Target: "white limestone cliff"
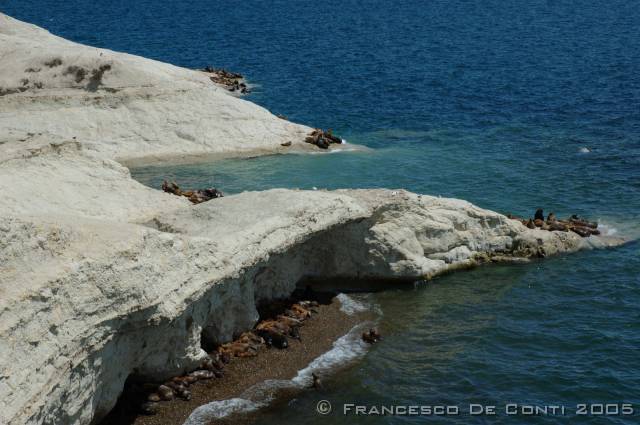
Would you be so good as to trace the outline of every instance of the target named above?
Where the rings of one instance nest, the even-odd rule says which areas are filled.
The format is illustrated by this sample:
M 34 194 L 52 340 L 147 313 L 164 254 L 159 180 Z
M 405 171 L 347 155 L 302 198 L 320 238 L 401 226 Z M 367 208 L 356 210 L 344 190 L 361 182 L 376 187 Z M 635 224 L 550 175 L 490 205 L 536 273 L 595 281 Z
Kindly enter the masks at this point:
M 234 195 L 194 206 L 184 199 L 148 188 L 134 181 L 121 161 L 226 153 L 277 152 L 285 140 L 304 147 L 303 137 L 309 129 L 277 118 L 264 109 L 228 94 L 197 72 L 141 58 L 75 44 L 0 14 L 0 165 L 0 424 L 90 424 L 100 420 L 114 405 L 129 374 L 159 380 L 194 368 L 205 355 L 200 342 L 228 341 L 235 332 L 251 328 L 257 319 L 256 303 L 287 296 L 303 278 L 411 280 L 430 278 L 447 271 L 493 261 L 509 261 L 618 244 L 620 240 L 530 229 L 499 214 L 462 201 L 387 190 L 300 191 L 278 189 Z M 85 81 L 64 70 L 86 68 Z M 89 76 L 108 64 L 96 86 Z

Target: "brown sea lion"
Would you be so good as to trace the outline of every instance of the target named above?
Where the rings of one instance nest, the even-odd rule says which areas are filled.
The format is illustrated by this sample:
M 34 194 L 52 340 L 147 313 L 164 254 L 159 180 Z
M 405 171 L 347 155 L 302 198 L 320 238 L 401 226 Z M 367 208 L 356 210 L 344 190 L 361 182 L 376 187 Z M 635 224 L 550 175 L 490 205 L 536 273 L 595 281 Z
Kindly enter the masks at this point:
M 243 343 L 259 345 L 264 343 L 264 340 L 259 336 L 254 333 L 249 331 L 250 332 L 245 332 L 242 334 L 240 336 L 237 340 L 239 342 L 243 342 Z
M 377 329 L 376 328 L 372 328 L 369 330 L 369 334 L 377 340 L 379 340 L 378 341 L 382 339 L 381 335 Z
M 535 225 L 533 221 L 534 220 L 529 219 L 526 223 L 526 227 L 528 227 L 530 229 L 535 229 Z
M 299 304 L 292 304 L 291 308 L 296 314 L 299 319 L 302 320 L 306 319 L 311 317 L 311 312 L 307 309 L 303 307 Z
M 172 378 L 173 381 L 178 382 L 188 387 L 190 385 L 196 382 L 197 378 L 187 375 L 185 376 L 176 377 Z
M 574 214 L 570 217 L 569 221 L 572 223 L 582 227 L 587 227 L 592 228 L 594 229 L 598 227 L 598 223 L 596 222 L 590 222 Z
M 564 231 L 564 232 L 568 231 L 568 229 L 566 225 L 558 221 L 554 221 L 550 223 L 549 224 L 549 229 L 552 231 Z
M 288 347 L 288 342 L 286 336 L 278 332 L 268 329 L 260 329 L 256 331 L 264 340 L 266 344 L 270 346 L 273 346 L 277 348 L 283 349 Z
M 571 229 L 570 230 L 582 237 L 587 237 L 591 236 L 591 233 L 588 228 L 577 226 L 573 226 L 569 228 Z
M 173 390 L 169 387 L 165 385 L 160 385 L 158 388 L 157 392 L 161 399 L 165 401 L 173 400 L 175 395 Z
M 551 223 L 556 221 L 557 220 L 556 216 L 552 211 L 547 217 L 547 223 Z
M 219 354 L 218 352 L 219 358 L 224 364 L 228 364 L 231 360 L 231 356 L 228 353 L 224 352 L 220 352 Z
M 150 401 L 143 403 L 140 407 L 140 413 L 144 415 L 154 415 L 156 414 L 158 410 L 158 406 L 157 402 L 151 402 Z
M 250 344 L 237 341 L 235 341 L 223 345 L 219 348 L 224 352 L 228 353 L 232 356 L 241 357 L 245 356 L 243 354 L 247 352 L 250 348 Z
M 318 375 L 317 374 L 312 372 L 312 387 L 316 389 L 322 389 L 323 387 L 322 383 Z
M 303 322 L 293 317 L 288 316 L 284 315 L 278 315 L 277 317 L 277 321 L 285 324 L 288 326 L 300 326 Z
M 200 380 L 206 380 L 211 379 L 215 376 L 214 372 L 207 370 L 198 370 L 193 372 L 192 372 L 188 375 Z
M 544 221 L 540 219 L 535 219 L 534 221 L 534 225 L 537 227 L 542 227 L 544 223 Z

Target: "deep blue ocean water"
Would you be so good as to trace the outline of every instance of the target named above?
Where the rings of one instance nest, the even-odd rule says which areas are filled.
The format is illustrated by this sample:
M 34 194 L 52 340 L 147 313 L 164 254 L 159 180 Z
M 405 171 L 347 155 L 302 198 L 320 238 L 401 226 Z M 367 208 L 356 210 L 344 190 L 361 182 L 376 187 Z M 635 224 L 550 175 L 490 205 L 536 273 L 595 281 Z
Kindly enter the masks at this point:
M 137 54 L 188 67 L 218 66 L 242 72 L 258 87 L 247 98 L 295 121 L 332 130 L 349 141 L 374 148 L 371 152 L 322 155 L 292 155 L 187 166 L 133 170 L 135 177 L 157 188 L 163 178 L 174 178 L 185 186 L 216 186 L 229 193 L 274 187 L 400 187 L 422 193 L 463 198 L 489 209 L 531 216 L 537 206 L 561 215 L 576 213 L 601 221 L 622 235 L 638 235 L 640 215 L 640 7 L 631 1 L 467 1 L 457 0 L 355 1 L 351 0 L 242 2 L 203 1 L 171 2 L 153 0 L 94 2 L 40 0 L 0 1 L 0 11 L 44 27 L 74 41 Z M 523 266 L 488 267 L 443 277 L 412 290 L 382 292 L 373 296 L 384 315 L 380 326 L 386 338 L 361 361 L 327 380 L 323 394 L 310 392 L 262 414 L 259 424 L 424 423 L 425 418 L 392 416 L 381 417 L 321 416 L 314 411 L 320 397 L 339 402 L 469 405 L 479 403 L 503 407 L 506 402 L 567 405 L 566 417 L 451 416 L 432 419 L 431 423 L 640 423 L 640 248 L 636 242 L 622 248 L 555 258 Z M 637 415 L 574 417 L 575 403 L 633 403 Z

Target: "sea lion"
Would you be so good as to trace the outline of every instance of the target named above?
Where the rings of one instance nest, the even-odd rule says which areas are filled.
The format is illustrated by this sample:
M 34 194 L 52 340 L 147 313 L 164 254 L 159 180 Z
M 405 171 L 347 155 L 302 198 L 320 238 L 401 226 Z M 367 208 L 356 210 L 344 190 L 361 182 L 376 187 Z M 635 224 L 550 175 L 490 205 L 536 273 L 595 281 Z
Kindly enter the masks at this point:
M 544 217 L 543 210 L 542 208 L 538 208 L 536 211 L 534 216 L 534 220 L 543 220 L 544 222 Z
M 591 236 L 591 233 L 588 228 L 577 226 L 573 226 L 569 228 L 571 229 L 570 230 L 582 237 L 587 237 Z
M 375 343 L 375 341 L 373 337 L 367 332 L 366 331 L 362 333 L 362 340 L 367 343 L 371 344 Z
M 299 327 L 295 326 L 297 327 L 291 327 L 291 329 L 288 335 L 295 339 L 300 340 L 301 340 L 300 332 L 299 331 Z
M 255 352 L 251 353 L 252 346 L 248 343 L 237 341 L 233 341 L 235 342 L 228 343 L 221 346 L 220 349 L 225 352 L 228 352 L 230 355 L 238 357 L 244 357 L 248 356 L 255 355 Z
M 312 387 L 316 389 L 322 389 L 323 387 L 322 383 L 319 377 L 316 373 L 312 372 Z
M 544 223 L 544 221 L 540 219 L 535 219 L 534 221 L 534 225 L 537 227 L 542 227 L 542 226 Z
M 266 329 L 261 329 L 256 331 L 265 341 L 267 345 L 276 347 L 277 348 L 283 349 L 288 347 L 288 342 L 286 336 L 279 333 L 275 331 Z
M 592 228 L 594 229 L 598 227 L 598 226 L 597 222 L 590 222 L 574 214 L 570 217 L 569 221 L 572 223 L 582 227 L 587 227 Z
M 190 391 L 185 387 L 181 387 L 175 391 L 177 395 L 177 396 L 184 400 L 189 401 L 192 397 L 192 395 Z
M 549 226 L 550 230 L 555 231 L 564 231 L 564 232 L 568 231 L 567 226 L 564 224 L 558 221 L 554 221 L 550 223 L 549 222 Z
M 175 377 L 171 379 L 175 382 L 176 382 L 180 383 L 188 387 L 190 385 L 196 382 L 197 382 L 197 378 L 187 375 L 185 376 Z
M 290 316 L 282 315 L 278 315 L 277 317 L 277 321 L 285 324 L 286 325 L 291 327 L 296 326 L 301 326 L 302 322 L 300 320 Z
M 370 335 L 374 337 L 378 341 L 382 339 L 381 335 L 377 329 L 375 328 L 371 328 L 369 331 Z
M 173 400 L 175 395 L 172 389 L 169 387 L 165 385 L 160 385 L 157 390 L 158 394 L 162 400 L 167 401 Z
M 547 223 L 555 222 L 557 219 L 556 220 L 556 215 L 552 212 L 548 214 L 547 219 Z
M 219 354 L 220 361 L 221 360 L 224 364 L 228 364 L 231 360 L 231 356 L 228 354 L 230 353 L 222 352 L 217 354 Z
M 243 332 L 245 333 L 241 334 L 237 341 L 249 344 L 252 344 L 259 345 L 264 343 L 264 340 L 259 336 L 252 332 Z
M 215 373 L 211 371 L 207 370 L 199 370 L 192 372 L 188 375 L 200 380 L 206 380 L 211 379 L 215 377 Z
M 295 312 L 297 317 L 301 320 L 312 317 L 311 316 L 311 312 L 307 309 L 303 307 L 299 304 L 292 304 L 291 309 Z
M 533 221 L 534 220 L 529 219 L 526 223 L 526 227 L 530 229 L 535 229 L 535 225 Z
M 370 331 L 366 331 L 362 333 L 362 339 L 367 343 L 372 344 L 377 342 L 381 339 L 381 335 L 380 334 L 375 328 L 372 328 L 368 330 Z
M 151 401 L 143 403 L 140 407 L 140 413 L 144 415 L 155 415 L 157 412 L 158 407 L 157 402 L 149 402 Z
M 163 385 L 172 389 L 174 394 L 179 397 L 183 399 L 188 400 L 191 398 L 191 393 L 190 393 L 185 385 L 179 382 L 173 381 L 174 380 L 167 382 Z

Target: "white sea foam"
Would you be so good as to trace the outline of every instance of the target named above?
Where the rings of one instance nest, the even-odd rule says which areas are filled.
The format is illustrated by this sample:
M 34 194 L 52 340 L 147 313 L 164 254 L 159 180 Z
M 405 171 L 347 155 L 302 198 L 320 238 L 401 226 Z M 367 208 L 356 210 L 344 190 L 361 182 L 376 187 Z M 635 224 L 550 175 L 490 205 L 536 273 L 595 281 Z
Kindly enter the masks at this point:
M 353 361 L 365 354 L 367 350 L 367 345 L 362 341 L 361 334 L 364 324 L 360 324 L 353 327 L 351 331 L 334 342 L 332 349 L 313 360 L 307 367 L 299 371 L 296 377 L 290 381 L 299 387 L 306 387 L 310 385 L 312 380 L 311 376 L 312 372 L 321 375 L 337 367 Z
M 195 409 L 190 415 L 184 423 L 184 425 L 206 425 L 215 419 L 219 419 L 235 413 L 244 413 L 256 410 L 263 405 L 241 398 L 233 398 L 231 399 L 223 400 L 211 402 Z
M 355 326 L 346 334 L 334 342 L 332 349 L 316 358 L 306 367 L 300 370 L 292 380 L 267 380 L 248 389 L 237 398 L 211 402 L 195 409 L 184 423 L 184 425 L 207 425 L 213 420 L 223 418 L 233 414 L 250 412 L 266 406 L 275 399 L 279 391 L 288 390 L 299 390 L 310 387 L 312 380 L 311 376 L 312 372 L 321 376 L 338 367 L 353 361 L 365 354 L 367 350 L 367 346 L 359 336 L 366 324 L 360 324 Z
M 581 147 L 579 150 L 580 153 L 589 153 L 592 151 L 587 147 Z
M 362 302 L 351 297 L 343 293 L 339 293 L 336 297 L 340 303 L 340 310 L 346 314 L 351 315 L 369 310 L 371 308 Z
M 618 229 L 609 224 L 598 222 L 598 229 L 601 233 L 601 235 L 606 236 L 614 236 L 617 232 L 618 234 Z

